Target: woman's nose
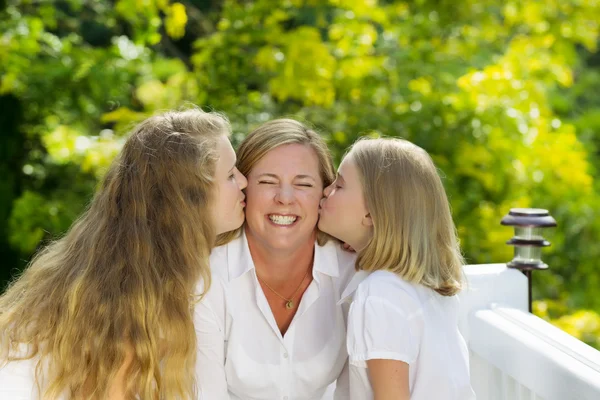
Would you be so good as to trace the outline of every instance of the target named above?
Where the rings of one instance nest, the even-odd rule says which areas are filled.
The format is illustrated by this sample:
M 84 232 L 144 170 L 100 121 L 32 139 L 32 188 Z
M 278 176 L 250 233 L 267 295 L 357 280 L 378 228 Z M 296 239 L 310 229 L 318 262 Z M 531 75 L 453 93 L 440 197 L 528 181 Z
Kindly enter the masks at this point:
M 279 189 L 276 194 L 276 200 L 281 203 L 284 204 L 289 204 L 293 202 L 294 200 L 294 191 L 291 185 L 282 185 Z

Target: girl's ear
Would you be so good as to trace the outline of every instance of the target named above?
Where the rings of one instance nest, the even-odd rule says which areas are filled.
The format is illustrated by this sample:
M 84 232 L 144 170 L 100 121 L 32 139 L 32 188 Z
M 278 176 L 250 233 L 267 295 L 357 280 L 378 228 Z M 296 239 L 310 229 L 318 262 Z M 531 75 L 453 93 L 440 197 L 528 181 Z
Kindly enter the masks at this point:
M 373 226 L 373 221 L 371 217 L 370 213 L 369 213 L 365 215 L 362 220 L 362 225 L 365 226 Z

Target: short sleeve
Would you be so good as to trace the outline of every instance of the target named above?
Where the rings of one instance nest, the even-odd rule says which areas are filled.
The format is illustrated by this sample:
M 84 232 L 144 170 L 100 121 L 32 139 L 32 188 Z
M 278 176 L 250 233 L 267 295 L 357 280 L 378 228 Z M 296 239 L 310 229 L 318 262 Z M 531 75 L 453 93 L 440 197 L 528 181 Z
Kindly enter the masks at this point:
M 395 304 L 386 299 L 376 296 L 356 296 L 350 308 L 348 319 L 347 346 L 349 355 L 350 364 L 360 367 L 366 367 L 366 361 L 373 359 L 384 359 L 401 361 L 410 365 L 414 363 L 418 356 L 423 327 L 422 312 L 410 308 L 415 303 L 405 304 Z

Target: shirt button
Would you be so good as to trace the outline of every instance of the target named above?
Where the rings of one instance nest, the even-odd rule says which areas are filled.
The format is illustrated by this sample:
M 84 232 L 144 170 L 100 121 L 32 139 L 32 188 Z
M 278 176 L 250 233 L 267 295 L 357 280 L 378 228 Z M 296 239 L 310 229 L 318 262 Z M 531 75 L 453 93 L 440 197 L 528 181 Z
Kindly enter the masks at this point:
M 286 351 L 283 355 L 283 357 L 287 359 L 288 358 L 288 354 Z M 284 400 L 287 399 L 287 395 L 285 398 L 284 396 Z

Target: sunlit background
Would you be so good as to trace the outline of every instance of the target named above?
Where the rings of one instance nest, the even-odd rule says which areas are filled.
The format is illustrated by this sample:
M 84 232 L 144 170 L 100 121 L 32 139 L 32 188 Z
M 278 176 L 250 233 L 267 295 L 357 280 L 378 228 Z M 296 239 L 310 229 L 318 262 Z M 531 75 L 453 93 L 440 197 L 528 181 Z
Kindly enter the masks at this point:
M 311 123 L 327 138 L 338 162 L 343 151 L 360 135 L 401 136 L 429 150 L 442 172 L 468 263 L 506 262 L 512 258 L 512 248 L 504 244 L 514 233 L 499 222 L 512 206 L 548 208 L 559 226 L 544 232 L 553 245 L 542 253 L 551 270 L 534 274 L 534 312 L 600 349 L 600 189 L 595 170 L 600 166 L 600 107 L 599 0 L 445 0 L 387 1 L 365 0 L 258 0 L 254 1 L 86 0 L 46 1 L 2 0 L 0 12 L 0 283 L 17 274 L 41 245 L 65 232 L 85 207 L 105 169 L 122 144 L 132 124 L 160 110 L 194 104 L 226 113 L 233 123 L 235 144 L 255 126 L 274 117 L 291 116 Z

